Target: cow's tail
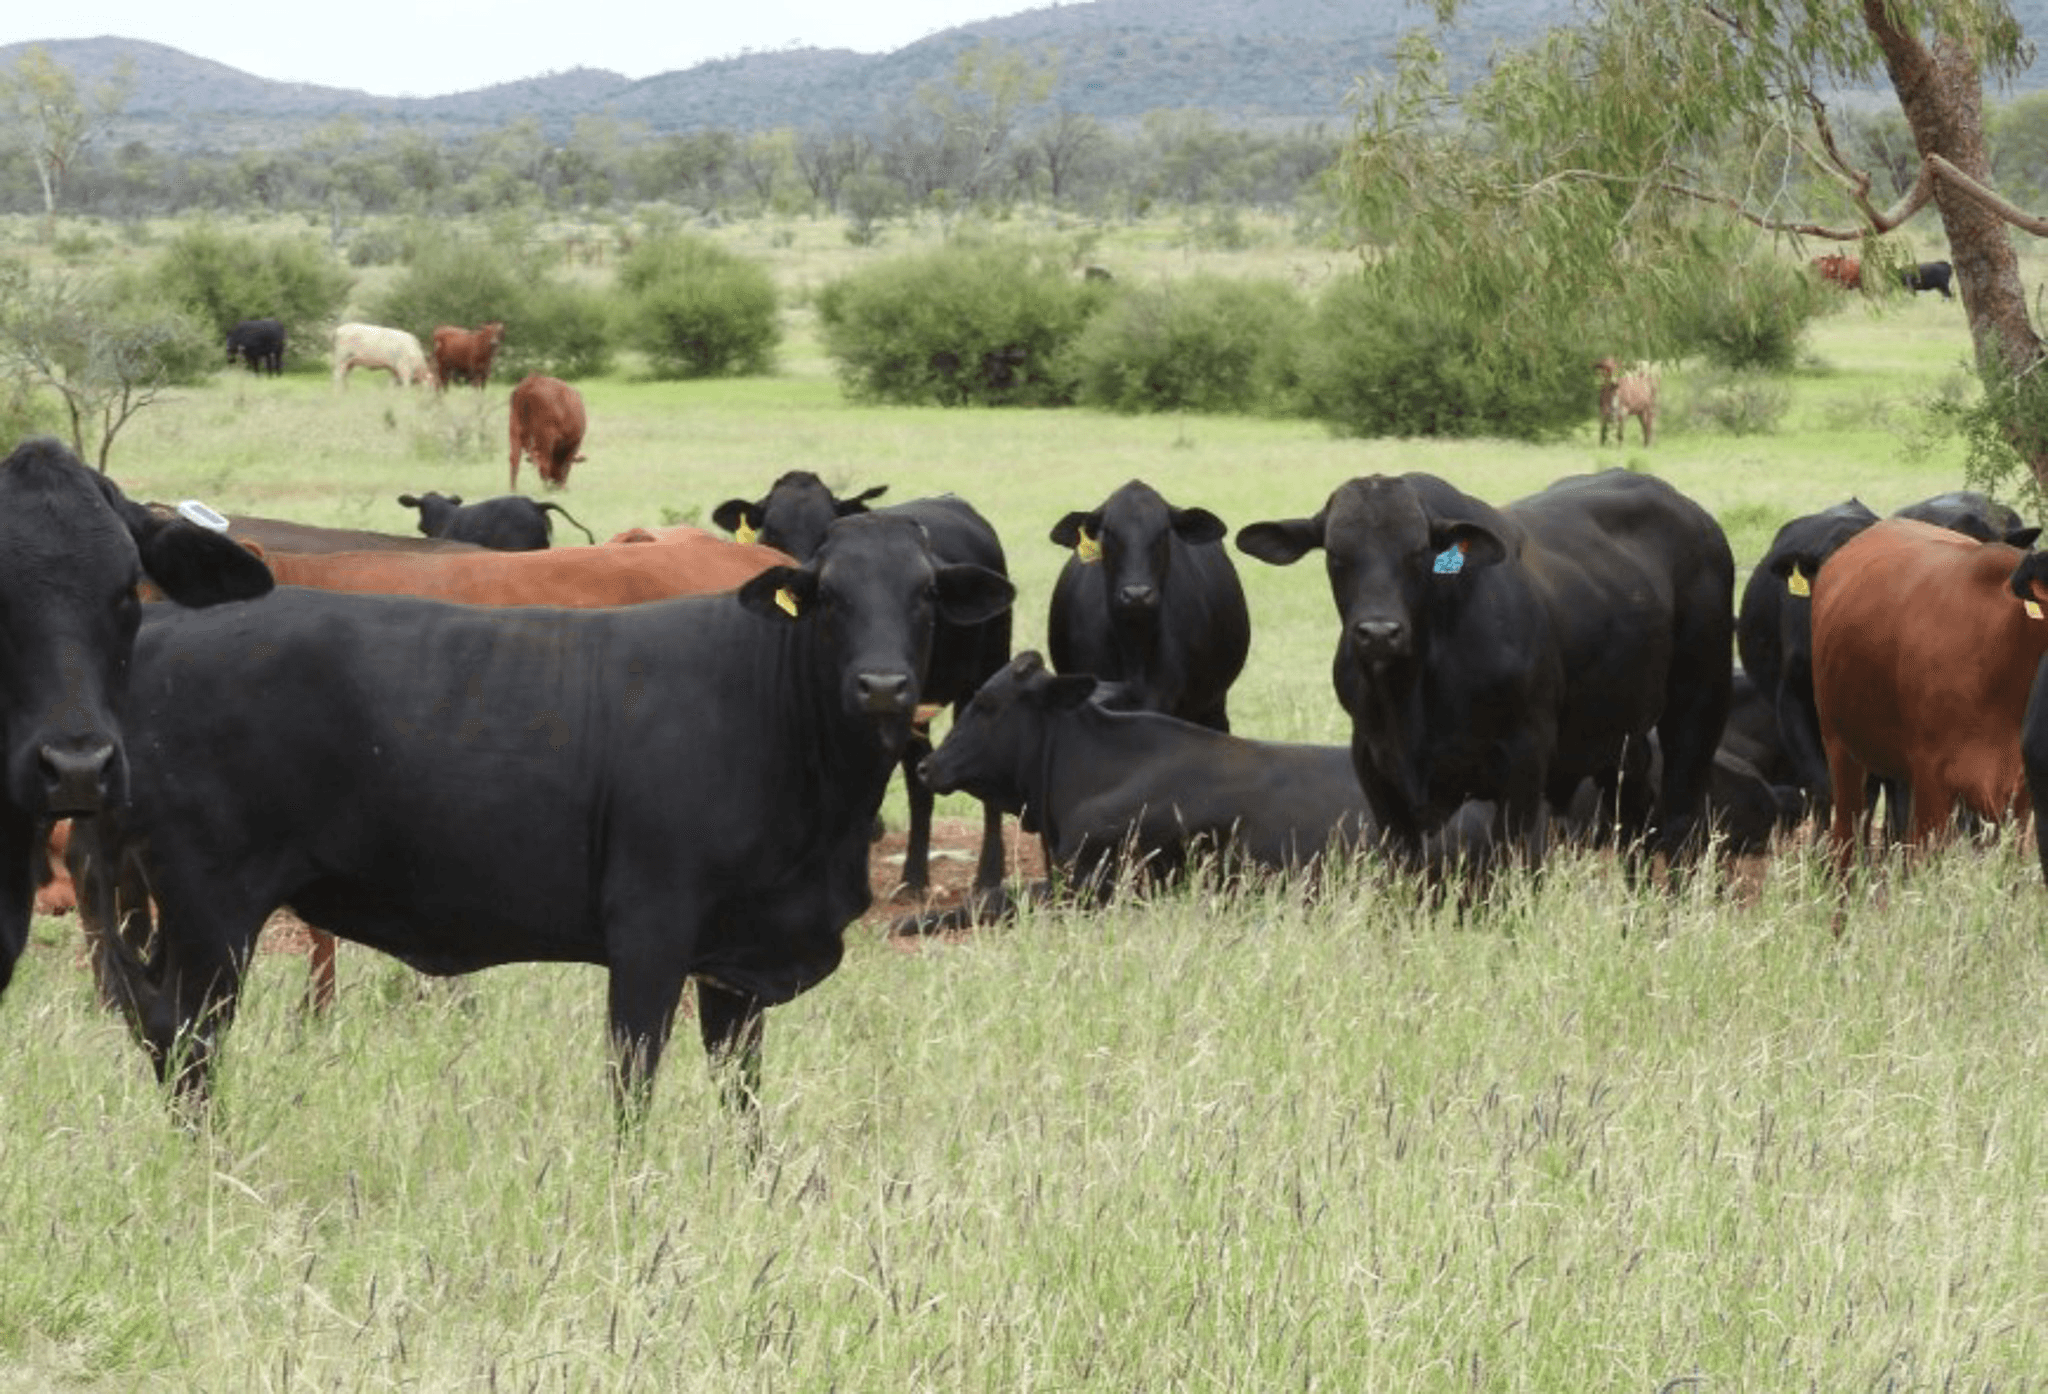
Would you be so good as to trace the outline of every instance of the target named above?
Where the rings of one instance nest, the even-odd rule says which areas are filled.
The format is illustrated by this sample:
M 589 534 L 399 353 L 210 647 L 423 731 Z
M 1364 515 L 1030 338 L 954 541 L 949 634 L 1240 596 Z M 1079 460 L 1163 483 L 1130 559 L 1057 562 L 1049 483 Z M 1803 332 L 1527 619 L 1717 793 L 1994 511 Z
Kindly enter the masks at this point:
M 590 545 L 596 545 L 593 533 L 570 514 L 560 505 L 551 501 L 538 502 L 539 509 L 557 511 L 567 520 L 583 532 Z

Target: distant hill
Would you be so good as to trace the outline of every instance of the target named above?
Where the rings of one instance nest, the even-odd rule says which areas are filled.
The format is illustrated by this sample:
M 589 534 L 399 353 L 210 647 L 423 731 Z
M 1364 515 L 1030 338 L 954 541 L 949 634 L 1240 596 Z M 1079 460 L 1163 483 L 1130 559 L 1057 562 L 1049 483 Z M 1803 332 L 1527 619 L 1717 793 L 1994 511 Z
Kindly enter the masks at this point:
M 870 127 L 913 98 L 920 85 L 948 78 L 961 52 L 988 39 L 1057 61 L 1054 106 L 1113 122 L 1158 109 L 1201 108 L 1227 120 L 1304 122 L 1345 120 L 1347 96 L 1365 75 L 1389 70 L 1397 36 L 1426 22 L 1428 10 L 1409 4 L 1360 5 L 1354 0 L 1089 0 L 958 26 L 884 55 L 806 48 L 746 54 L 636 81 L 605 70 L 574 69 L 462 93 L 422 98 L 386 98 L 351 90 L 272 81 L 158 44 L 112 37 L 44 42 L 51 56 L 88 82 L 109 74 L 124 57 L 133 61 L 135 81 L 117 139 L 141 138 L 173 148 L 228 148 L 289 142 L 311 126 L 350 115 L 372 125 L 401 123 L 449 133 L 494 127 L 520 117 L 536 117 L 551 134 L 563 134 L 578 115 L 605 114 L 657 130 Z M 1498 45 L 1525 42 L 1572 17 L 1572 0 L 1468 0 L 1446 47 L 1456 68 L 1476 73 Z M 2014 7 L 2028 31 L 2048 41 L 2048 0 L 2025 0 Z M 0 65 L 14 63 L 27 44 L 0 46 Z M 2020 86 L 2041 86 L 2039 67 Z

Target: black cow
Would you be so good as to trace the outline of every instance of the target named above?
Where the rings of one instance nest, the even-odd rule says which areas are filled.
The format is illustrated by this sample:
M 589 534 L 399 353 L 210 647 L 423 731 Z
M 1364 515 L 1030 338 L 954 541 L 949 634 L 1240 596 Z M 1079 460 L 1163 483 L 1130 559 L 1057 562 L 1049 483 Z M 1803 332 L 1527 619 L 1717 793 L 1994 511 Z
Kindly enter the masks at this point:
M 1315 517 L 1252 524 L 1237 534 L 1241 550 L 1283 566 L 1321 547 L 1342 626 L 1334 667 L 1337 692 L 1353 723 L 1352 758 L 1376 821 L 1393 847 L 1419 859 L 1425 836 L 1471 798 L 1497 802 L 1497 826 L 1533 863 L 1543 856 L 1545 803 L 1563 810 L 1586 777 L 1619 799 L 1623 832 L 1668 853 L 1696 847 L 1714 754 L 1729 706 L 1733 558 L 1720 527 L 1706 511 L 1658 479 L 1617 470 L 1568 479 L 1498 510 L 1431 475 L 1371 476 L 1343 484 Z M 1619 780 L 1654 727 L 1661 739 L 1664 769 L 1653 812 L 1641 780 Z
M 121 804 L 127 794 L 129 765 L 122 714 L 126 674 L 142 611 L 136 585 L 145 575 L 172 600 L 194 606 L 264 594 L 273 584 L 263 564 L 223 536 L 130 501 L 109 478 L 85 467 L 71 451 L 52 439 L 24 441 L 0 465 L 0 756 L 4 756 L 4 785 L 0 785 L 0 993 L 4 993 L 26 940 L 33 896 L 53 820 L 92 816 Z
M 1219 517 L 1203 508 L 1175 508 L 1150 486 L 1135 479 L 1119 488 L 1094 510 L 1070 512 L 1051 530 L 1052 541 L 1072 550 L 1055 583 L 1048 623 L 1048 647 L 1053 665 L 1062 674 L 1088 674 L 1120 686 L 1119 704 L 1170 715 L 1228 732 L 1227 693 L 1244 666 L 1250 639 L 1248 611 L 1240 579 L 1222 543 L 1228 531 Z
M 531 500 L 522 495 L 507 495 L 465 505 L 460 496 L 429 492 L 423 495 L 404 494 L 397 498 L 400 505 L 419 510 L 419 530 L 425 537 L 462 541 L 497 550 L 518 551 L 547 549 L 551 543 L 551 512 L 559 512 L 594 544 L 594 535 L 557 503 Z
M 1776 715 L 1780 746 L 1790 773 L 1786 781 L 1804 791 L 1810 807 L 1823 812 L 1831 807 L 1832 792 L 1813 692 L 1810 594 L 1813 577 L 1840 546 L 1877 521 L 1878 515 L 1854 497 L 1816 513 L 1796 518 L 1781 527 L 1745 584 L 1735 631 L 1742 666 Z M 2026 547 L 2038 530 L 2028 528 L 2015 511 L 1974 491 L 1953 491 L 1907 505 L 1893 515 L 1932 523 L 1983 541 L 2005 541 Z M 1887 790 L 1887 826 L 1903 829 L 1903 791 Z
M 249 371 L 276 375 L 281 374 L 286 342 L 286 329 L 277 319 L 264 318 L 240 321 L 228 333 L 225 339 L 228 362 L 244 361 Z
M 1934 261 L 1901 268 L 1898 273 L 1903 286 L 1914 293 L 1936 289 L 1945 299 L 1952 299 L 1951 285 L 1952 267 L 1949 261 Z
M 134 789 L 126 841 L 101 857 L 142 867 L 161 914 L 153 950 L 114 943 L 115 986 L 159 1072 L 202 1098 L 216 1036 L 232 1021 L 243 972 L 266 915 L 282 903 L 324 928 L 440 975 L 521 960 L 605 965 L 622 1113 L 638 1116 L 687 977 L 697 977 L 701 1035 L 714 1060 L 737 1056 L 727 1096 L 746 1103 L 757 1086 L 762 1013 L 823 980 L 840 962 L 843 928 L 869 905 L 868 834 L 887 780 L 908 739 L 937 620 L 973 624 L 1011 603 L 1008 580 L 977 567 L 940 564 L 917 525 L 885 516 L 840 522 L 806 565 L 770 568 L 734 592 L 608 610 L 494 609 L 286 587 L 260 603 L 197 615 L 165 614 L 144 625 L 132 669 Z
M 1152 880 L 1177 877 L 1204 854 L 1279 870 L 1305 867 L 1334 845 L 1357 847 L 1370 831 L 1370 817 L 1346 748 L 1251 741 L 1153 712 L 1110 710 L 1094 700 L 1098 681 L 1086 675 L 1054 676 L 1037 652 L 1026 651 L 987 680 L 924 766 L 925 779 L 938 792 L 964 791 L 1019 817 L 1023 830 L 1040 836 L 1049 868 L 1058 868 L 1076 888 L 1104 897 L 1116 886 L 1126 855 Z
M 713 521 L 743 541 L 774 547 L 801 561 L 814 553 L 834 519 L 870 512 L 868 502 L 886 492 L 887 485 L 871 487 L 849 498 L 837 498 L 817 475 L 806 470 L 783 473 L 760 500 L 729 499 L 713 509 Z M 923 688 L 928 703 L 953 706 L 956 717 L 984 680 L 1007 662 L 1013 622 L 1007 609 L 974 623 L 958 624 L 942 619 L 933 645 L 932 664 Z M 928 535 L 935 555 L 943 562 L 970 564 L 1007 576 L 1006 556 L 994 527 L 964 500 L 947 495 L 883 506 L 875 513 L 917 521 Z M 932 746 L 922 724 L 904 750 L 903 769 L 910 821 L 904 864 L 904 887 L 920 896 L 929 885 L 929 846 L 934 797 L 917 770 Z M 983 834 L 975 881 L 977 890 L 991 892 L 1001 885 L 1004 865 L 1000 810 L 985 805 Z

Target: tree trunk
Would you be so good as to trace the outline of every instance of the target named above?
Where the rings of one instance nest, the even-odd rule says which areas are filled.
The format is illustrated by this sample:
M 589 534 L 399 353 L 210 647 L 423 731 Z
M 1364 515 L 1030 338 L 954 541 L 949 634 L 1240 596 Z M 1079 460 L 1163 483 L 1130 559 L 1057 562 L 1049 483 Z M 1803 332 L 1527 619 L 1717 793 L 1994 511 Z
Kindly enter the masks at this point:
M 1937 179 L 1932 196 L 1948 240 L 1980 377 L 1988 387 L 2010 380 L 2034 366 L 2042 356 L 2043 344 L 2031 321 L 2017 256 L 2007 223 L 1994 212 Z M 1884 54 L 1890 78 L 1921 155 L 1940 154 L 1968 176 L 1988 186 L 1993 182 L 1984 135 L 1982 73 L 1972 56 L 1954 40 L 1937 36 L 1931 48 L 1887 18 L 1885 0 L 1861 0 L 1866 25 Z M 2041 487 L 2048 490 L 2048 441 L 2018 438 L 2013 439 Z

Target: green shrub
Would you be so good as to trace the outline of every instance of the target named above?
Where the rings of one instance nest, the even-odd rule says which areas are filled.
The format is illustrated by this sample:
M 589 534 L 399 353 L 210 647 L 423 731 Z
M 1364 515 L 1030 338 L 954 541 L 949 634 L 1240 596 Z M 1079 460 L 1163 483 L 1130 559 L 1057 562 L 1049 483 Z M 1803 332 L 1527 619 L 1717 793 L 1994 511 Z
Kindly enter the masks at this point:
M 645 354 L 655 378 L 670 379 L 757 374 L 769 371 L 780 335 L 777 292 L 767 269 L 701 236 L 677 232 L 647 237 L 636 244 L 618 268 L 618 289 L 623 339 Z
M 1684 415 L 1688 425 L 1738 436 L 1771 434 L 1775 432 L 1790 406 L 1791 392 L 1785 384 L 1761 370 L 1723 370 L 1694 374 Z
M 1697 353 L 1716 367 L 1787 372 L 1796 365 L 1801 337 L 1811 319 L 1843 302 L 1840 290 L 1819 283 L 1800 268 L 1770 254 L 1760 254 L 1697 283 L 1689 300 L 1674 307 L 1672 329 L 1680 356 Z
M 1102 296 L 1066 273 L 1066 252 L 1013 241 L 957 241 L 934 251 L 887 261 L 826 285 L 817 298 L 822 334 L 848 394 L 858 400 L 904 404 L 1066 405 L 1074 400 L 1076 387 L 1067 354 Z
M 1286 283 L 1198 275 L 1173 284 L 1126 289 L 1108 297 L 1102 310 L 1085 325 L 1072 346 L 1070 358 L 1083 404 L 1126 412 L 1185 410 L 1217 412 L 1279 412 L 1293 405 L 1298 347 L 1306 333 L 1311 312 L 1306 301 Z
M 353 279 L 320 242 L 312 238 L 270 239 L 226 231 L 207 221 L 178 232 L 149 268 L 147 278 L 158 297 L 187 311 L 210 329 L 217 349 L 232 326 L 248 318 L 276 318 L 286 326 L 289 356 L 302 366 L 325 361 L 328 334 L 349 294 Z
M 1592 410 L 1588 350 L 1582 335 L 1536 352 L 1527 340 L 1510 341 L 1499 332 L 1499 317 L 1468 302 L 1419 298 L 1393 267 L 1373 266 L 1359 277 L 1333 283 L 1319 300 L 1301 366 L 1305 409 L 1341 434 L 1364 437 L 1500 437 L 1535 441 L 1554 437 L 1581 424 Z
M 378 323 L 408 329 L 430 346 L 433 329 L 444 324 L 472 328 L 496 320 L 506 327 L 493 367 L 493 379 L 510 382 L 533 371 L 568 378 L 595 375 L 609 370 L 612 355 L 609 311 L 600 292 L 552 279 L 537 257 L 523 252 L 523 244 L 470 241 L 453 236 L 419 237 L 406 270 L 368 306 L 368 317 Z

